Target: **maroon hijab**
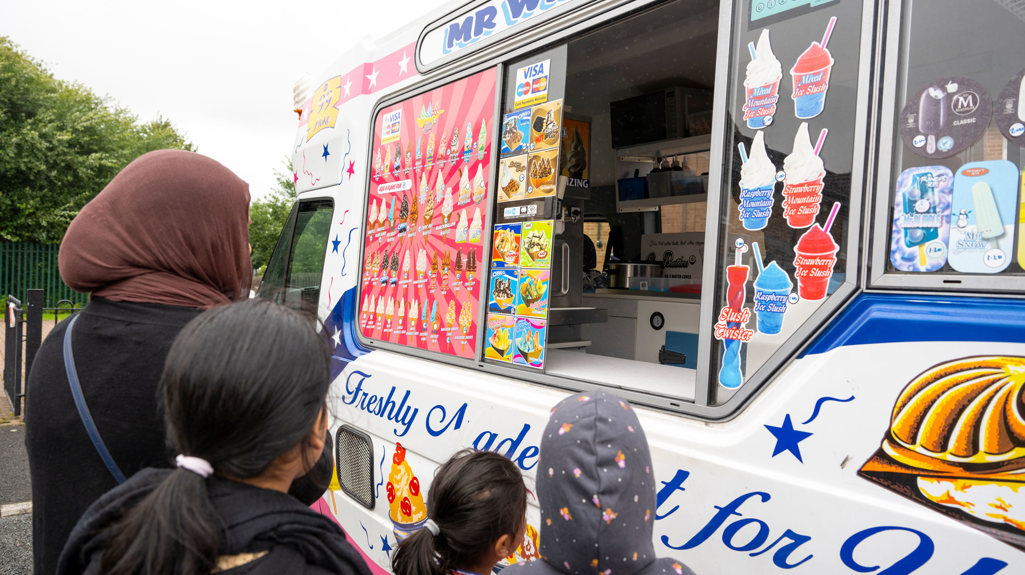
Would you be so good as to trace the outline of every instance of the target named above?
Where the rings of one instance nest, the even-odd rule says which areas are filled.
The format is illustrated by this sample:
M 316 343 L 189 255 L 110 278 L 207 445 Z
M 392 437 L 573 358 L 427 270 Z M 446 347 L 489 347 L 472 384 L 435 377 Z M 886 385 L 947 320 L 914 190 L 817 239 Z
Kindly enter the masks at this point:
M 60 247 L 59 266 L 62 278 L 73 289 L 111 300 L 154 303 L 201 308 L 208 308 L 248 297 L 252 276 L 248 239 L 249 190 L 246 183 L 217 161 L 196 153 L 177 150 L 160 150 L 143 155 L 124 168 L 71 222 Z

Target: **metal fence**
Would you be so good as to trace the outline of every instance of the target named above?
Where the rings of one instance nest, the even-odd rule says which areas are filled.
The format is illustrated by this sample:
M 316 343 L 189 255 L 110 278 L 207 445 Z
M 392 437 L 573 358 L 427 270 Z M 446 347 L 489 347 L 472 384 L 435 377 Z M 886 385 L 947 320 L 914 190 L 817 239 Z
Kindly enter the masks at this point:
M 22 242 L 0 242 L 0 294 L 11 294 L 21 301 L 27 301 L 28 290 L 37 289 L 44 291 L 46 299 L 45 304 L 50 307 L 56 307 L 58 301 L 67 300 L 82 305 L 87 301 L 87 295 L 75 292 L 64 284 L 59 274 L 57 259 L 59 245 L 41 244 Z
M 60 300 L 51 307 L 45 307 L 45 291 L 38 289 L 29 289 L 24 301 L 8 293 L 5 311 L 5 333 L 3 383 L 3 389 L 11 406 L 15 417 L 21 417 L 22 401 L 26 394 L 24 382 L 27 381 L 29 370 L 42 342 L 44 316 L 51 313 L 54 326 L 63 318 L 81 308 L 70 300 Z

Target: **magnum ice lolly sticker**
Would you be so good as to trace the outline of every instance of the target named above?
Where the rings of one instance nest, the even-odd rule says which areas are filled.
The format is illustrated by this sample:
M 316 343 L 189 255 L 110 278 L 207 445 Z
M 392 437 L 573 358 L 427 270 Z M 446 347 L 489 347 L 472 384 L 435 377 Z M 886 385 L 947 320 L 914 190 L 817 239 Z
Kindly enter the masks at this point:
M 953 175 L 949 169 L 943 166 L 912 167 L 901 173 L 897 180 L 891 234 L 890 261 L 897 270 L 909 272 L 931 272 L 942 268 L 947 260 L 947 248 L 951 219 L 951 198 Z
M 980 84 L 966 77 L 947 77 L 932 81 L 909 98 L 901 114 L 899 130 L 904 143 L 918 155 L 929 158 L 941 158 L 948 157 L 966 149 L 978 141 L 988 125 L 991 114 L 991 101 L 988 93 Z
M 1009 265 L 1012 255 L 1015 217 L 1017 208 L 1018 170 L 1012 162 L 1001 160 L 969 163 L 958 169 L 954 176 L 948 261 L 956 271 L 971 273 L 998 273 Z

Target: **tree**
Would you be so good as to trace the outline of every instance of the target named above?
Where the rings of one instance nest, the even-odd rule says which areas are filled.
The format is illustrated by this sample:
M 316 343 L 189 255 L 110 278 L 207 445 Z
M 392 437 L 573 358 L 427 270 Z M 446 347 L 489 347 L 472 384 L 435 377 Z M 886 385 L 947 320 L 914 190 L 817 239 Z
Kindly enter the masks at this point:
M 282 163 L 285 171 L 275 170 L 276 186 L 272 189 L 269 197 L 252 201 L 250 208 L 250 243 L 252 247 L 252 266 L 261 271 L 268 262 L 297 196 L 292 175 L 292 161 L 287 157 Z
M 58 243 L 72 218 L 127 164 L 146 151 L 165 148 L 193 150 L 193 146 L 177 132 L 168 120 L 162 118 L 143 124 L 125 108 L 116 105 L 108 98 L 99 98 L 83 85 L 58 80 L 40 64 L 24 53 L 6 37 L 0 37 L 0 240 Z

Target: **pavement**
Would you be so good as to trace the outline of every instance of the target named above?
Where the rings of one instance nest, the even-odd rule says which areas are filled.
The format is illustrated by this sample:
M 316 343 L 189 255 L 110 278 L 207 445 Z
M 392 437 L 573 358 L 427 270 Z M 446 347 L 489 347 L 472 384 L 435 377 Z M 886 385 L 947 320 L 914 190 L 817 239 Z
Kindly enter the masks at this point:
M 0 575 L 28 575 L 32 574 L 31 489 L 27 458 L 24 442 L 25 425 L 19 422 L 0 425 Z M 0 409 L 9 409 L 4 398 L 4 404 Z M 10 411 L 0 411 L 4 415 Z

